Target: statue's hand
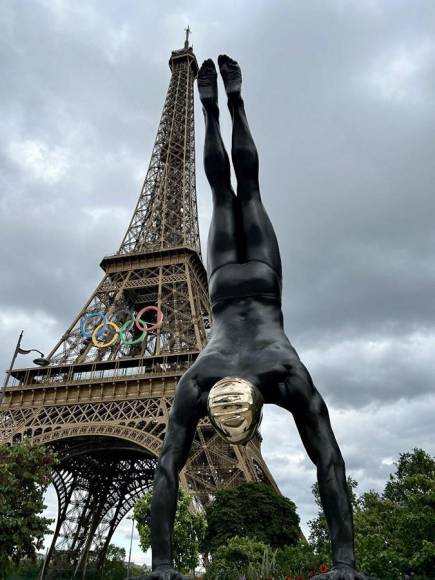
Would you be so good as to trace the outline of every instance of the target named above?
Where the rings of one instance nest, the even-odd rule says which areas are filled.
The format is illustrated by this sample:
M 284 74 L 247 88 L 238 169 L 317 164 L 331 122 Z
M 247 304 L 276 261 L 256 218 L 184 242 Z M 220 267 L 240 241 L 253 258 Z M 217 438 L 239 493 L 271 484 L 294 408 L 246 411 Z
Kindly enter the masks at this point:
M 189 580 L 190 577 L 181 574 L 172 568 L 164 567 L 161 568 L 157 567 L 150 575 L 142 576 L 129 579 L 127 580 Z
M 311 580 L 378 580 L 377 578 L 368 576 L 355 570 L 355 569 L 350 566 L 343 564 L 337 564 L 331 568 L 328 572 L 318 575 L 314 576 Z

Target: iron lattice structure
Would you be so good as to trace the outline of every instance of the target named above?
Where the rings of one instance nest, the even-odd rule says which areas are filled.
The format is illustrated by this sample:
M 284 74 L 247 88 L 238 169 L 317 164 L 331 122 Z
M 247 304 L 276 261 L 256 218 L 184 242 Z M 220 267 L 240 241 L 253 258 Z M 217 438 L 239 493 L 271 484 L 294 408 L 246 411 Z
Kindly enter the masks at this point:
M 172 52 L 170 60 L 171 78 L 148 171 L 131 221 L 118 252 L 103 259 L 101 266 L 105 273 L 103 279 L 81 311 L 48 356 L 49 366 L 13 370 L 11 384 L 5 391 L 1 406 L 0 440 L 18 442 L 25 438 L 51 446 L 59 452 L 60 462 L 52 476 L 59 501 L 59 515 L 44 574 L 52 575 L 48 562 L 62 562 L 72 569 L 74 577 L 83 577 L 89 563 L 101 567 L 114 530 L 139 496 L 150 487 L 178 380 L 194 361 L 206 343 L 211 317 L 205 268 L 201 260 L 195 182 L 194 102 L 193 87 L 198 68 L 193 49 L 186 44 L 184 49 Z M 262 480 L 276 486 L 262 458 L 259 435 L 245 447 L 231 446 L 222 441 L 206 419 L 200 422 L 188 462 L 180 477 L 182 486 L 192 494 L 198 506 L 204 506 L 218 489 L 250 481 Z M 91 326 L 99 320 L 90 316 L 102 310 L 119 327 L 128 319 L 130 310 L 137 311 L 149 305 L 158 306 L 163 314 L 163 323 L 141 341 L 136 340 L 141 331 L 128 327 L 126 345 L 117 340 L 103 349 L 84 334 L 82 324 L 85 316 Z M 102 327 L 103 341 L 110 342 L 110 327 Z M 156 312 L 151 310 L 144 316 L 151 325 Z

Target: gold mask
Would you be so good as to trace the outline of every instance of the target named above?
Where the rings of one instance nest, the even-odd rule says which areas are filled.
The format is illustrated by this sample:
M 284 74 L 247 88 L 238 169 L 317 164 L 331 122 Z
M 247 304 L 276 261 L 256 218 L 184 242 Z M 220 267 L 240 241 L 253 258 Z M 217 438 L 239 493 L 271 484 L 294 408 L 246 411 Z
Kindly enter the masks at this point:
M 209 393 L 207 403 L 210 420 L 220 436 L 231 444 L 246 444 L 255 434 L 261 422 L 263 398 L 258 388 L 246 379 L 235 377 L 225 377 L 214 384 Z

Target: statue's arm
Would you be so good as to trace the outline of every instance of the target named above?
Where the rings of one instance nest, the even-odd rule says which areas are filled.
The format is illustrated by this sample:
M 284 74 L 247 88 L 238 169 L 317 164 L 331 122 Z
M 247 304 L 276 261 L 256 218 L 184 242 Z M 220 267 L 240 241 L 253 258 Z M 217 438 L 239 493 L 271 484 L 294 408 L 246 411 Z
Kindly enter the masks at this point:
M 168 426 L 155 475 L 151 513 L 152 566 L 154 570 L 160 570 L 172 568 L 172 551 L 171 540 L 175 514 L 176 510 L 179 481 L 179 474 L 186 462 L 192 443 L 200 414 L 200 394 L 196 382 L 190 378 L 188 372 L 182 378 L 177 387 L 175 400 L 170 414 Z
M 330 534 L 334 564 L 337 568 L 349 568 L 350 572 L 340 572 L 339 578 L 346 574 L 351 578 L 356 577 L 353 537 L 352 509 L 347 488 L 344 462 L 330 423 L 329 414 L 325 403 L 313 384 L 311 377 L 302 363 L 296 362 L 290 373 L 280 404 L 292 412 L 299 432 L 309 456 L 317 468 L 317 473 L 320 495 Z

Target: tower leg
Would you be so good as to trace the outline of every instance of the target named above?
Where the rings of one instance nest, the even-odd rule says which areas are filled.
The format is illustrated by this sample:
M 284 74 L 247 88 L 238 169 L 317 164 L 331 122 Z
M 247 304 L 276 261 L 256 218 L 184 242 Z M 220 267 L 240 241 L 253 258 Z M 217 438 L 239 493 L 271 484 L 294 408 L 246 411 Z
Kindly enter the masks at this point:
M 71 573 L 71 579 L 85 578 L 87 572 L 90 568 L 100 570 L 104 567 L 108 546 L 115 530 L 120 521 L 133 506 L 138 497 L 151 487 L 157 459 L 151 457 L 142 449 L 123 443 L 121 449 L 115 449 L 110 441 L 108 451 L 106 442 L 87 440 L 62 448 L 62 458 L 53 478 L 59 501 L 59 515 L 54 537 L 46 559 L 40 579 L 59 577 L 61 571 Z
M 52 474 L 52 480 L 57 494 L 58 502 L 58 516 L 56 525 L 51 544 L 44 561 L 38 580 L 43 580 L 46 576 L 50 563 L 52 557 L 55 550 L 56 543 L 58 542 L 59 535 L 65 520 L 68 508 L 76 482 L 72 474 L 65 471 L 57 470 Z

